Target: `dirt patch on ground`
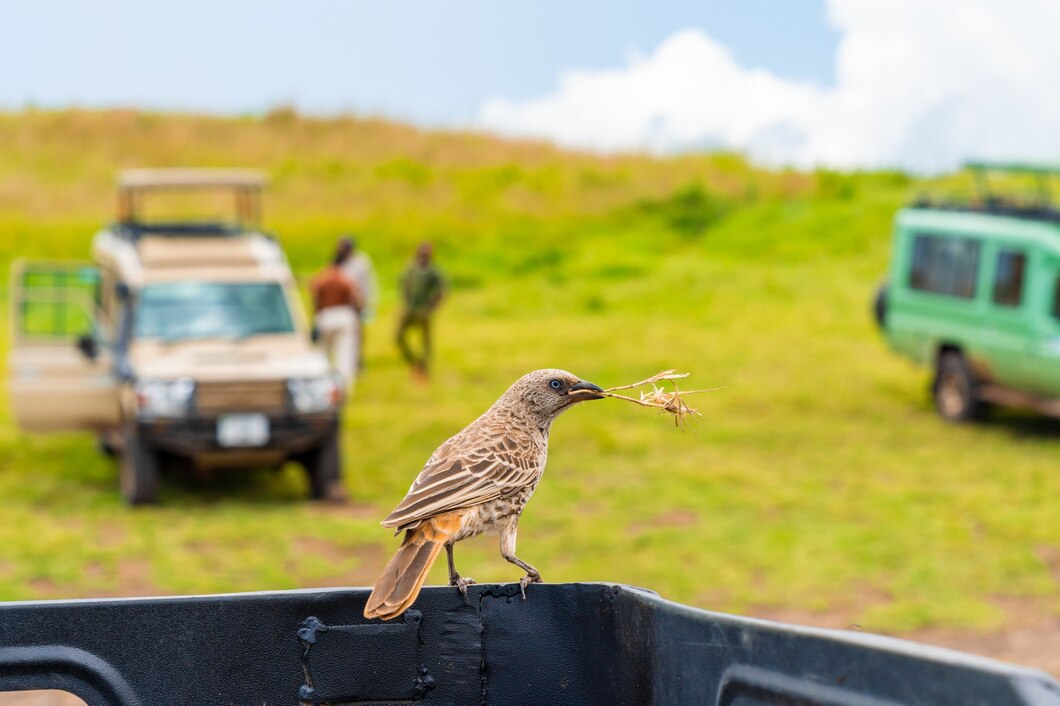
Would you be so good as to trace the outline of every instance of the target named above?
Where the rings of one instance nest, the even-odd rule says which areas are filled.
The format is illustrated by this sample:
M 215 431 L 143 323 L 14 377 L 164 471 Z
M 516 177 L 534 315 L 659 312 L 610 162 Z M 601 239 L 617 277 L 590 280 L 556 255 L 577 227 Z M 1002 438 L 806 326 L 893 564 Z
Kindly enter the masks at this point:
M 1038 558 L 1048 567 L 1055 582 L 1060 586 L 1060 547 L 1054 546 L 1042 545 L 1035 548 L 1034 554 Z
M 628 530 L 633 534 L 638 534 L 645 529 L 694 527 L 699 523 L 699 514 L 693 510 L 681 509 L 675 509 L 666 512 L 660 513 L 648 519 L 630 524 Z
M 346 565 L 352 556 L 357 560 L 356 566 L 351 569 L 322 577 L 301 581 L 303 585 L 318 587 L 357 586 L 372 586 L 389 557 L 389 550 L 382 545 L 376 544 L 360 545 L 353 547 L 346 547 L 323 538 L 315 537 L 299 537 L 294 541 L 299 553 L 311 554 L 339 565 Z M 296 574 L 298 567 L 292 567 Z
M 1039 669 L 1060 678 L 1060 614 L 1056 614 L 1055 599 L 996 597 L 993 602 L 1001 608 L 1006 616 L 1006 627 L 1002 630 L 985 632 L 955 629 L 931 628 L 918 631 L 905 637 L 930 644 L 938 645 Z
M 345 561 L 351 554 L 356 552 L 357 548 L 344 547 L 328 539 L 310 536 L 295 538 L 294 543 L 296 551 L 299 555 L 307 554 L 317 556 L 332 562 Z
M 132 597 L 167 595 L 169 593 L 160 588 L 150 579 L 150 563 L 143 559 L 134 558 L 122 560 L 112 572 L 99 563 L 91 562 L 82 569 L 83 575 L 91 579 L 94 586 L 73 591 L 68 587 L 48 578 L 32 579 L 29 583 L 36 599 L 44 600 L 84 598 Z M 111 584 L 114 588 L 102 588 Z
M 388 551 L 379 545 L 369 545 L 359 547 L 352 552 L 359 558 L 358 565 L 349 571 L 324 578 L 314 583 L 319 587 L 337 586 L 372 586 L 390 557 Z
M 118 588 L 113 595 L 128 596 L 156 596 L 166 594 L 150 579 L 150 564 L 144 559 L 125 559 L 120 562 L 117 570 L 118 578 L 117 582 Z
M 127 538 L 127 531 L 124 527 L 117 524 L 104 524 L 95 529 L 93 534 L 99 547 L 107 549 L 116 548 L 124 544 Z
M 928 629 L 905 635 L 897 636 L 928 644 L 951 648 L 1044 671 L 1060 679 L 1060 616 L 1042 620 L 1038 625 L 985 633 L 948 629 Z
M 314 508 L 314 512 L 329 516 L 356 519 L 381 521 L 387 513 L 381 511 L 377 505 L 369 503 L 359 503 L 351 501 L 341 502 L 320 502 Z
M 953 628 L 929 628 L 903 633 L 883 633 L 894 637 L 965 652 L 1040 670 L 1060 678 L 1060 615 L 1056 615 L 1047 601 L 1029 598 L 999 597 L 994 601 L 1006 614 L 1006 625 L 1003 629 L 985 631 Z M 854 622 L 854 611 L 842 609 L 819 613 L 794 609 L 763 607 L 747 611 L 746 615 L 782 622 L 833 629 L 860 631 L 861 627 Z
M 58 584 L 52 580 L 47 578 L 36 578 L 28 581 L 28 585 L 36 598 L 45 600 L 70 596 L 63 596 Z

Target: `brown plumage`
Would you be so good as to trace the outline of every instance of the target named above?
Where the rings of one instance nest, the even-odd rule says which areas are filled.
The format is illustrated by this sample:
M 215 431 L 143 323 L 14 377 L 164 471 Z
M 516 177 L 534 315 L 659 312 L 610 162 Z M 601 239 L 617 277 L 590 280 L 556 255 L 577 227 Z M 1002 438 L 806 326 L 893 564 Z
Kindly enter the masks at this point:
M 542 581 L 538 570 L 515 556 L 517 524 L 520 514 L 540 480 L 546 462 L 548 438 L 552 421 L 570 406 L 582 400 L 599 399 L 600 388 L 562 370 L 548 369 L 531 372 L 514 383 L 484 414 L 440 446 L 429 459 L 404 498 L 382 524 L 405 534 L 400 548 L 381 573 L 365 606 L 364 617 L 388 620 L 400 615 L 415 601 L 428 572 L 443 547 L 447 550 L 450 583 L 466 595 L 466 587 L 475 581 L 459 576 L 453 562 L 453 543 L 486 532 L 499 532 L 502 557 L 528 572 L 520 581 L 524 594 L 527 583 Z

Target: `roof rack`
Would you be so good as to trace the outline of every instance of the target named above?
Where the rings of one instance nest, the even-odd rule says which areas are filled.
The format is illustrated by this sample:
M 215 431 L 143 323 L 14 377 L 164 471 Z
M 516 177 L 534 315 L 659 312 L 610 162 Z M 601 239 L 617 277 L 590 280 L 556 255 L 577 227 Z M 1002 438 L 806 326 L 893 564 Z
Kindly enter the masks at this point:
M 1055 176 L 1060 175 L 1060 163 L 1010 162 L 997 162 L 981 160 L 973 160 L 965 163 L 963 168 L 977 172 L 994 172 L 1028 174 L 1048 176 Z
M 1055 223 L 1060 221 L 1060 212 L 1054 204 L 1049 186 L 1050 178 L 1060 176 L 1060 163 L 973 160 L 966 162 L 962 167 L 972 173 L 975 184 L 975 192 L 971 199 L 963 201 L 933 199 L 922 195 L 915 200 L 914 207 L 953 211 L 981 213 Z M 1002 174 L 1034 177 L 1037 192 L 1031 197 L 1020 197 L 1009 194 L 1001 194 L 991 189 L 989 178 L 989 174 Z
M 233 191 L 235 198 L 236 223 L 242 227 L 255 227 L 259 224 L 261 215 L 261 191 L 268 182 L 264 172 L 247 169 L 224 169 L 178 168 L 174 169 L 132 169 L 120 171 L 118 178 L 118 223 L 127 226 L 143 225 L 139 221 L 138 207 L 142 196 L 148 192 L 171 191 L 216 190 Z
M 964 168 L 973 173 L 979 197 L 984 203 L 1003 202 L 1003 197 L 996 196 L 991 192 L 988 177 L 989 173 L 1013 174 L 1034 176 L 1037 188 L 1037 201 L 1029 206 L 1035 210 L 1052 210 L 1051 192 L 1049 188 L 1049 177 L 1060 176 L 1060 164 L 1050 163 L 974 161 L 965 162 Z
M 268 183 L 264 173 L 256 170 L 240 169 L 174 168 L 176 169 L 130 169 L 119 172 L 118 188 L 122 190 L 161 190 L 172 189 L 176 190 L 228 188 L 237 189 L 261 189 Z

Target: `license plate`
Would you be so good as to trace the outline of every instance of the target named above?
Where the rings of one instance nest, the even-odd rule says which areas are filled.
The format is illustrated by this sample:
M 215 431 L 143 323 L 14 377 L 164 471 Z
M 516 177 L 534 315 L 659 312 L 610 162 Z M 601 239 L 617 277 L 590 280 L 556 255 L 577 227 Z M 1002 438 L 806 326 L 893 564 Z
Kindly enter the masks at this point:
M 217 440 L 219 445 L 225 447 L 261 447 L 269 442 L 269 420 L 264 414 L 234 414 L 220 417 L 217 423 Z

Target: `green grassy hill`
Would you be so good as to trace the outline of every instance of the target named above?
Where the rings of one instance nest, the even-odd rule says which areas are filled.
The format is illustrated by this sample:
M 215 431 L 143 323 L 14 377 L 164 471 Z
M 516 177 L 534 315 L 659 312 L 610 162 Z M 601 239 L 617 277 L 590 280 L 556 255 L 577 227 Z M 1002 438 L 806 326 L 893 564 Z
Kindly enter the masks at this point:
M 338 232 L 353 231 L 375 260 L 385 290 L 381 317 L 368 331 L 368 370 L 350 403 L 344 435 L 349 507 L 301 503 L 305 483 L 296 468 L 222 477 L 201 487 L 175 482 L 165 486 L 163 507 L 129 511 L 120 502 L 114 463 L 96 455 L 87 435 L 23 436 L 0 402 L 0 599 L 139 593 L 230 591 L 370 583 L 396 543 L 376 522 L 397 502 L 434 447 L 480 413 L 514 378 L 535 367 L 563 367 L 604 386 L 633 381 L 667 366 L 693 372 L 692 385 L 725 388 L 697 399 L 704 415 L 685 433 L 651 412 L 615 401 L 584 405 L 558 420 L 546 475 L 520 526 L 519 552 L 551 581 L 619 581 L 649 587 L 670 598 L 714 609 L 754 613 L 841 614 L 869 629 L 900 631 L 932 625 L 988 629 L 1004 625 L 1011 600 L 1031 601 L 1037 610 L 1060 615 L 1060 531 L 1057 427 L 1010 412 L 980 426 L 950 427 L 935 419 L 926 393 L 927 375 L 887 352 L 870 319 L 869 298 L 886 269 L 891 216 L 921 186 L 898 174 L 765 172 L 732 155 L 654 158 L 591 156 L 468 134 L 423 132 L 385 122 L 348 119 L 312 120 L 279 110 L 263 118 L 209 118 L 126 112 L 35 112 L 0 116 L 0 270 L 15 256 L 85 258 L 93 231 L 111 216 L 115 170 L 132 166 L 253 166 L 271 173 L 265 223 L 280 236 L 296 269 L 309 272 L 323 262 Z M 455 286 L 438 324 L 437 377 L 428 389 L 412 385 L 393 348 L 394 280 L 414 243 L 432 238 Z M 460 572 L 483 581 L 513 581 L 520 573 L 500 559 L 494 538 L 481 538 L 458 547 Z M 444 582 L 444 566 L 437 566 L 429 581 Z

